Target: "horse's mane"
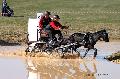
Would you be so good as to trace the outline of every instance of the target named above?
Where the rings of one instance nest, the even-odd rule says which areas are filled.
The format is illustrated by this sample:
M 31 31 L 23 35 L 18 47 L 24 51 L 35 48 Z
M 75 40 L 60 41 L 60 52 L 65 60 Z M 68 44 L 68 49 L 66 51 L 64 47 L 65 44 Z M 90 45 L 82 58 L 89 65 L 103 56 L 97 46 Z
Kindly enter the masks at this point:
M 106 32 L 105 28 L 104 30 L 99 30 L 101 31 L 94 32 L 94 34 L 104 32 Z

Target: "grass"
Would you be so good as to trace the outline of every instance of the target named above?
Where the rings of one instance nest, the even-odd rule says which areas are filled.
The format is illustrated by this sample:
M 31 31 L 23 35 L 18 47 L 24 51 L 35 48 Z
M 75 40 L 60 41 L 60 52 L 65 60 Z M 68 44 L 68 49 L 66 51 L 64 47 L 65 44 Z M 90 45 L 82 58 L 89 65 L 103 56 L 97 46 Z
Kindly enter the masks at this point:
M 62 25 L 70 25 L 69 32 L 86 32 L 88 31 L 93 32 L 97 31 L 101 29 L 105 29 L 108 30 L 110 37 L 110 39 L 120 39 L 120 0 L 81 0 L 7 0 L 8 5 L 12 8 L 13 8 L 15 14 L 14 17 L 4 17 L 0 16 L 0 39 L 12 42 L 25 42 L 26 39 L 27 25 L 28 18 L 36 18 L 36 13 L 39 12 L 43 12 L 47 10 L 51 12 L 53 15 L 56 14 L 60 15 Z M 0 3 L 1 4 L 1 1 Z M 1 9 L 1 6 L 0 7 Z

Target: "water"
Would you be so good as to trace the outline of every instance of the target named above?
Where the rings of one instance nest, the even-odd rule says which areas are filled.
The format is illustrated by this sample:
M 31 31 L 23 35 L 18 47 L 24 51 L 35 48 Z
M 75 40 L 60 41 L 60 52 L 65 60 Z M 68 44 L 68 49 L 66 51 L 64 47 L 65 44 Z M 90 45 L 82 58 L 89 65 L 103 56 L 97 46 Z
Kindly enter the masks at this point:
M 80 61 L 82 60 L 77 59 L 73 59 L 65 60 L 57 59 L 57 60 L 52 59 L 46 60 L 48 59 L 40 59 L 42 60 L 34 61 L 33 62 L 34 66 L 33 64 L 30 68 L 29 66 L 28 72 L 29 70 L 29 75 L 28 79 L 119 79 L 120 75 L 119 76 L 120 70 L 119 72 L 120 68 L 120 65 L 109 62 L 105 60 L 87 60 L 87 59 Z
M 29 65 L 28 71 L 29 69 L 29 75 L 28 79 L 85 79 L 83 78 L 88 79 L 95 79 L 94 73 L 95 75 L 96 71 L 96 68 L 95 63 L 91 62 L 90 64 L 89 62 L 89 66 L 85 61 L 82 61 L 78 59 L 66 59 L 68 60 L 64 59 L 43 59 L 45 58 L 39 60 L 35 61 L 37 60 L 34 61 L 33 59 L 33 61 L 29 59 L 27 62 L 28 62 L 28 67 Z M 91 66 L 91 70 L 90 68 Z
M 120 71 L 119 72 L 120 68 L 120 64 L 116 64 L 111 62 L 109 62 L 106 60 L 102 60 L 98 59 L 97 62 L 98 60 L 98 64 L 96 64 L 97 70 L 97 72 L 96 79 L 120 79 L 119 76 L 120 78 L 120 73 L 119 75 Z
M 24 60 L 18 58 L 4 57 L 0 57 L 0 79 L 27 79 L 27 74 L 26 71 L 27 73 L 25 62 L 24 64 Z
M 98 42 L 95 46 L 98 50 L 98 54 L 95 60 L 93 60 L 91 56 L 93 56 L 93 51 L 91 51 L 87 54 L 85 58 L 81 60 L 82 59 L 50 59 L 46 57 L 32 58 L 23 59 L 19 58 L 4 57 L 0 57 L 0 79 L 119 79 L 120 75 L 119 76 L 120 70 L 120 64 L 116 64 L 108 61 L 104 59 L 102 59 L 106 56 L 110 55 L 115 52 L 120 51 L 120 42 L 112 42 L 108 43 L 100 42 L 100 43 Z M 81 50 L 81 54 L 84 53 L 85 50 Z M 6 52 L 7 50 L 4 49 L 4 46 L 3 48 Z
M 32 63 L 31 70 L 35 70 L 37 72 L 29 71 L 32 75 L 31 74 L 32 78 L 34 75 L 34 79 L 45 79 L 43 78 L 48 79 L 119 79 L 120 75 L 119 76 L 120 70 L 120 64 L 116 64 L 111 62 L 104 59 L 104 57 L 110 55 L 115 52 L 120 51 L 120 42 L 114 42 L 108 43 L 100 42 L 102 43 L 97 43 L 95 47 L 98 49 L 98 54 L 95 60 L 94 60 L 90 57 L 93 56 L 93 51 L 90 51 L 87 55 L 83 60 L 77 59 L 43 59 L 45 58 L 36 61 L 32 60 L 29 59 L 27 62 L 31 61 L 30 62 Z M 83 52 L 86 50 L 81 50 L 83 54 Z M 33 79 L 29 77 L 28 79 Z

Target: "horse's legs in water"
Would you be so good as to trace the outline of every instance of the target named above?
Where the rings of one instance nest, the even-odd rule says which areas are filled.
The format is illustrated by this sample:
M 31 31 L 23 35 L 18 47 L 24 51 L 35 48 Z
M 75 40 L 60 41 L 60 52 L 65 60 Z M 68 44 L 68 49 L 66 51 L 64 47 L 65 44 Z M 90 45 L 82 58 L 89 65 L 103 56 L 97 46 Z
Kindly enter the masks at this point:
M 73 53 L 73 48 L 71 46 L 71 50 L 70 48 L 72 55 Z
M 95 47 L 94 50 L 95 50 L 93 59 L 95 59 L 95 58 L 97 54 L 97 49 Z
M 60 54 L 61 58 L 64 58 L 64 54 L 65 54 L 63 50 L 63 48 L 59 48 L 61 49 L 62 57 Z M 59 53 L 59 52 L 58 51 L 58 53 Z
M 83 57 L 84 58 L 87 54 L 90 49 L 91 48 L 88 48 L 85 53 Z
M 72 50 L 76 52 L 77 54 L 78 52 L 78 58 L 80 56 L 80 52 L 76 50 L 78 49 L 76 48 L 75 48 Z
M 80 52 L 76 50 L 74 51 L 78 53 L 78 57 L 82 58 L 80 56 Z

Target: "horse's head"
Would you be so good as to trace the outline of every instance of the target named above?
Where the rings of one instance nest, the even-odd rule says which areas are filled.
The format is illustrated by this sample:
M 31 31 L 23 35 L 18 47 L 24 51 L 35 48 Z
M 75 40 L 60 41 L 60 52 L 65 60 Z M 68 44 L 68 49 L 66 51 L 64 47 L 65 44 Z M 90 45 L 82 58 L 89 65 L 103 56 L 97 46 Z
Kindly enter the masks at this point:
M 109 42 L 108 32 L 107 34 L 106 30 L 102 30 L 100 31 L 99 31 L 101 36 L 100 37 L 100 41 L 102 38 L 103 41 L 108 42 Z

